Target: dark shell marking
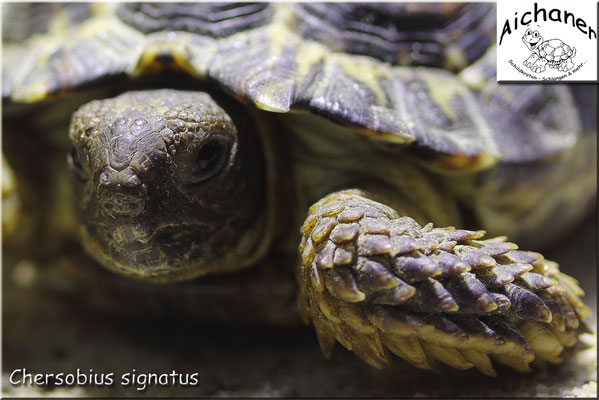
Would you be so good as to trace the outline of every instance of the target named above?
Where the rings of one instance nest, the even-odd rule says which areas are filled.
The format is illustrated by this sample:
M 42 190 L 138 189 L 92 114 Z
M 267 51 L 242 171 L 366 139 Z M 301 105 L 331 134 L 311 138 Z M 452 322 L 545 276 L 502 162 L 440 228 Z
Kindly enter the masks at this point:
M 425 7 L 419 4 L 399 3 L 301 3 L 294 5 L 294 30 L 304 38 L 314 40 L 324 44 L 332 50 L 360 55 L 367 55 L 395 65 L 447 66 L 454 69 L 459 69 L 482 56 L 494 40 L 495 11 L 492 4 L 430 4 Z M 458 54 L 451 54 L 452 51 L 460 54 L 459 59 L 451 60 Z
M 346 191 L 331 194 L 311 207 L 309 221 L 301 230 L 303 238 L 299 248 L 302 261 L 300 268 L 301 283 L 300 304 L 305 319 L 315 325 L 323 352 L 329 355 L 336 340 L 374 366 L 381 368 L 391 363 L 389 351 L 418 367 L 430 369 L 442 364 L 461 369 L 475 367 L 486 375 L 495 375 L 491 360 L 527 372 L 533 360 L 557 363 L 563 360 L 585 328 L 581 320 L 590 313 L 578 298 L 583 293 L 573 279 L 559 272 L 558 266 L 537 253 L 520 251 L 503 237 L 482 240 L 485 231 L 470 231 L 451 228 L 435 228 L 430 224 L 422 227 L 409 217 L 400 217 L 389 207 L 363 197 L 360 191 Z M 379 215 L 375 218 L 363 217 L 344 222 L 347 215 Z M 344 253 L 344 262 L 336 263 L 329 255 Z
M 180 31 L 189 32 L 216 38 L 229 36 L 235 33 L 257 28 L 266 24 L 272 19 L 273 11 L 268 3 L 219 3 L 215 4 L 205 3 L 123 3 L 118 6 L 117 15 L 125 23 L 146 34 L 163 31 Z

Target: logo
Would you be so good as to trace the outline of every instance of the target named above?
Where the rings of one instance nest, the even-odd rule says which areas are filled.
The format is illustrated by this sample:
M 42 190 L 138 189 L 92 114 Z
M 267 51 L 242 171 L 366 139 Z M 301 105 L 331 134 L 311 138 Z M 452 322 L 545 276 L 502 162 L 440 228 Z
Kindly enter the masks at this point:
M 515 2 L 497 2 L 497 77 L 498 81 L 597 81 L 597 3 L 584 1 L 568 2 L 549 0 L 540 1 L 528 1 Z

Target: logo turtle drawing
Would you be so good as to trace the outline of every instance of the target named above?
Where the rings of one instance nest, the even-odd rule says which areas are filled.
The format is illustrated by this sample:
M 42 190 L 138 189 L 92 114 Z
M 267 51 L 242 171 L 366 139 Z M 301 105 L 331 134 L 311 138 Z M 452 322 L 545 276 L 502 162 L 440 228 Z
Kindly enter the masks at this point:
M 576 54 L 576 48 L 571 47 L 559 39 L 544 40 L 537 30 L 533 31 L 531 29 L 527 29 L 522 39 L 524 43 L 532 53 L 523 63 L 525 67 L 529 67 L 534 73 L 540 73 L 546 70 L 546 67 L 553 68 L 565 72 L 574 67 L 572 59 Z

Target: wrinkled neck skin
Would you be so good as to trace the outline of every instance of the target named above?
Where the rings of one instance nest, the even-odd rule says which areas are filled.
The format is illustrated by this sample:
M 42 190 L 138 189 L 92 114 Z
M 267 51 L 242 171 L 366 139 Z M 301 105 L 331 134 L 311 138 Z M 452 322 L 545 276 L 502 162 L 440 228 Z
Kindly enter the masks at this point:
M 241 269 L 254 263 L 266 253 L 275 229 L 273 178 L 276 167 L 269 164 L 269 155 L 262 145 L 269 142 L 268 132 L 262 132 L 244 110 L 236 109 L 226 111 L 205 93 L 170 90 L 139 91 L 128 92 L 113 99 L 94 101 L 80 108 L 72 118 L 70 134 L 74 147 L 69 158 L 81 224 L 79 230 L 83 245 L 89 254 L 105 267 L 120 274 L 147 281 L 164 282 L 186 280 L 205 275 Z

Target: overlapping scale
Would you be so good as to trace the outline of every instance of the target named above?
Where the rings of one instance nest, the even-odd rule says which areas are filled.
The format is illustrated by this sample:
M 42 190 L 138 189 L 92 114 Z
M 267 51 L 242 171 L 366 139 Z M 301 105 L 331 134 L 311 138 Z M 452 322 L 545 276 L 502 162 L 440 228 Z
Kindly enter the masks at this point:
M 580 320 L 589 313 L 578 297 L 581 292 L 574 280 L 561 273 L 557 265 L 537 253 L 522 251 L 502 237 L 483 240 L 484 232 L 435 227 L 430 224 L 422 227 L 409 217 L 400 217 L 385 206 L 368 199 L 368 193 L 354 190 L 333 193 L 311 207 L 309 217 L 301 231 L 304 236 L 300 250 L 302 256 L 300 306 L 315 322 L 321 345 L 328 350 L 335 339 L 376 367 L 383 367 L 391 362 L 385 349 L 419 368 L 436 369 L 443 365 L 459 369 L 476 368 L 486 375 L 494 375 L 493 361 L 523 372 L 529 371 L 532 360 L 560 363 L 575 345 L 584 325 Z

